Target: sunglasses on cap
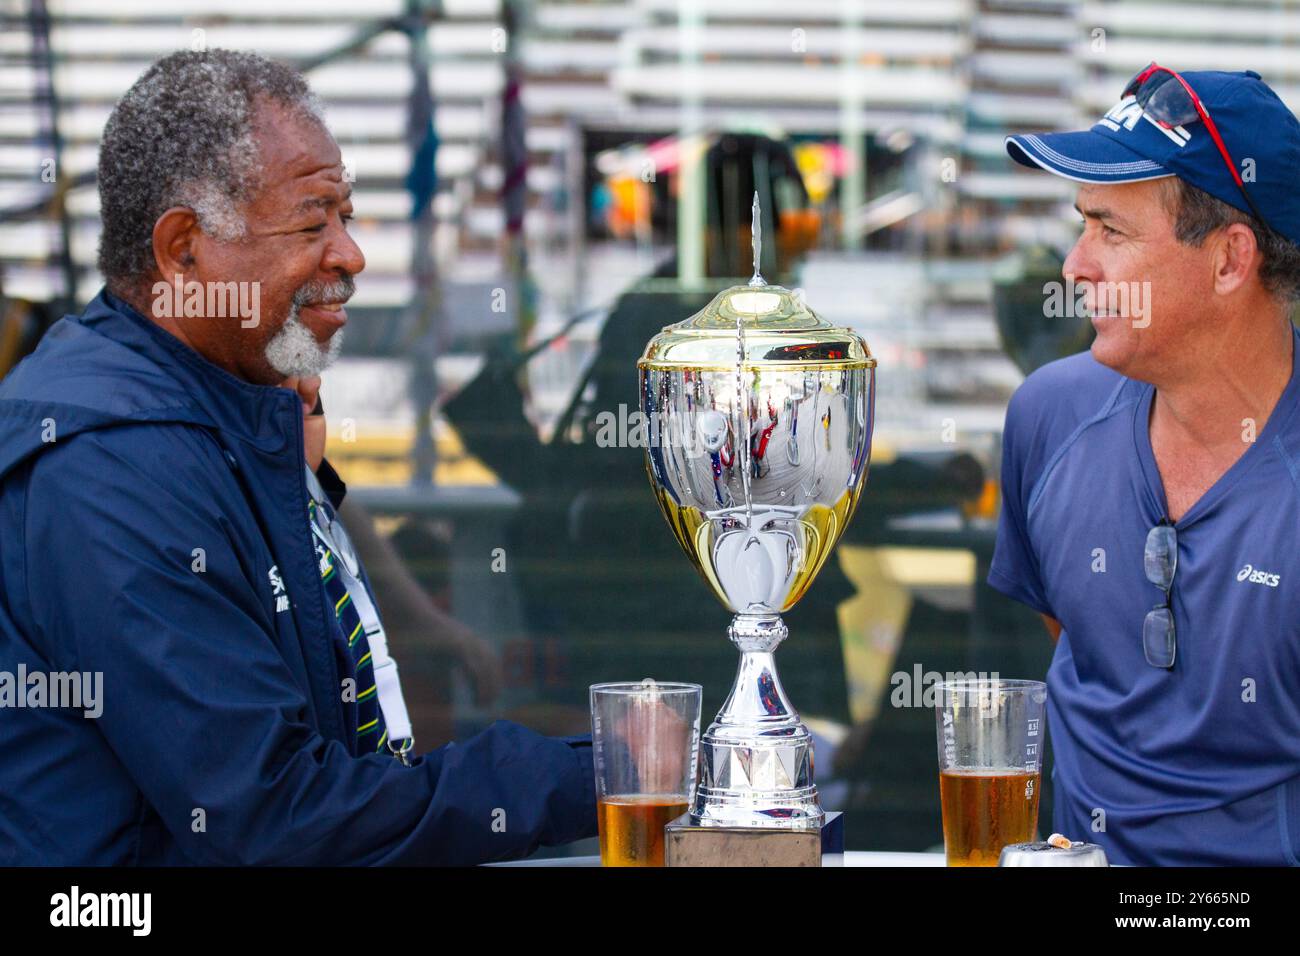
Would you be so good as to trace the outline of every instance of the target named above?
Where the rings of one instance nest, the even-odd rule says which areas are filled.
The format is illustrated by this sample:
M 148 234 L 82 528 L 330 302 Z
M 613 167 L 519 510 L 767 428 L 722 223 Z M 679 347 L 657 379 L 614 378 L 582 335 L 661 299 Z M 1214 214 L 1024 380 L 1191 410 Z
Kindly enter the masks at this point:
M 1200 98 L 1186 80 L 1175 71 L 1152 62 L 1132 78 L 1124 89 L 1123 97 L 1132 95 L 1150 118 L 1166 129 L 1200 121 L 1204 124 L 1249 208 L 1259 222 L 1269 228 L 1267 221 L 1253 201 L 1216 125 Z

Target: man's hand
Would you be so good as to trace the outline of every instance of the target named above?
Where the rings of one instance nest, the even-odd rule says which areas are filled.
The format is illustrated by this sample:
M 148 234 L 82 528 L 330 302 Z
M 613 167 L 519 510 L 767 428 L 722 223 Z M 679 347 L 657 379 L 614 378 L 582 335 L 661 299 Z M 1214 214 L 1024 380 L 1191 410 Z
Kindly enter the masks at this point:
M 317 471 L 324 457 L 326 438 L 326 420 L 320 403 L 319 394 L 322 379 L 318 376 L 303 378 L 291 377 L 284 380 L 280 386 L 295 390 L 302 401 L 304 418 L 303 425 L 305 457 L 312 471 Z
M 690 734 L 686 720 L 667 705 L 657 701 L 637 699 L 613 728 L 615 734 L 626 741 L 632 762 L 636 767 L 641 792 L 649 794 L 682 793 L 683 775 L 695 768 L 688 768 Z M 692 781 L 687 779 L 687 789 Z
M 446 615 L 441 637 L 454 648 L 457 660 L 471 681 L 475 702 L 483 707 L 492 704 L 502 691 L 504 678 L 500 655 L 484 638 L 459 621 Z

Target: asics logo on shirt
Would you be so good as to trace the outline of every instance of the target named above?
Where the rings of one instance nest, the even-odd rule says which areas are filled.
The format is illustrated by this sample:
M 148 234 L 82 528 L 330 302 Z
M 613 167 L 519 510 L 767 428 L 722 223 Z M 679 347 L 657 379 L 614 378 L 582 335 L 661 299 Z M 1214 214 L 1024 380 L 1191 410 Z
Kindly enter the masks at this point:
M 1241 582 L 1248 581 L 1252 583 L 1264 584 L 1274 588 L 1278 587 L 1280 582 L 1280 575 L 1254 569 L 1252 565 L 1248 563 L 1236 574 L 1236 581 Z

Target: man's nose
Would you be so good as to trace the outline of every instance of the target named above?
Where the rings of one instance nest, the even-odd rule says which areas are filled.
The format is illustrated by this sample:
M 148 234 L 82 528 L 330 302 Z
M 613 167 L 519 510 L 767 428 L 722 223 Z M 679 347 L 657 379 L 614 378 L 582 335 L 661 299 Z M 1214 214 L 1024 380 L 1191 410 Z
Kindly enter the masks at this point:
M 1062 276 L 1077 283 L 1086 281 L 1093 282 L 1098 280 L 1099 268 L 1091 254 L 1089 242 L 1085 233 L 1078 238 L 1065 259 L 1062 268 Z
M 354 275 L 364 270 L 366 262 L 364 255 L 355 240 L 345 231 L 340 230 L 333 241 L 328 245 L 322 265 L 322 271 L 333 272 L 341 270 Z

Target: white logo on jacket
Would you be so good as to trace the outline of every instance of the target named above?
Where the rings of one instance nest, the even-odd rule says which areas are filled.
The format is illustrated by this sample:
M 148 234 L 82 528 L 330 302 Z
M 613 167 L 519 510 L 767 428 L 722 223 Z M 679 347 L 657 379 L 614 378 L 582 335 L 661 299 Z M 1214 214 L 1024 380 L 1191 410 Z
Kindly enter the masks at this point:
M 268 576 L 272 590 L 272 595 L 276 600 L 276 613 L 282 613 L 290 609 L 290 600 L 287 594 L 286 589 L 278 569 L 278 565 L 273 565 L 268 572 Z

